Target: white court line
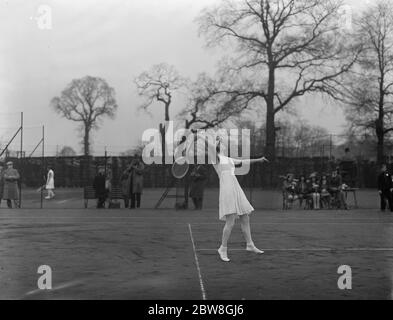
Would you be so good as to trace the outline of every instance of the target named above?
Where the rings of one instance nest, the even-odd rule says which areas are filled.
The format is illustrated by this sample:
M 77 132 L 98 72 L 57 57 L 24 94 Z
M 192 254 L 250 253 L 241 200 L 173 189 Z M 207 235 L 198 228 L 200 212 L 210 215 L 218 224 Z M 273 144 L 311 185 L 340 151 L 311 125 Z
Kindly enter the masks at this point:
M 28 292 L 24 295 L 27 296 L 34 295 L 34 294 L 46 292 L 51 292 L 68 288 L 75 286 L 76 286 L 83 283 L 83 281 L 79 280 L 77 281 L 73 281 L 61 284 L 52 288 L 47 290 L 37 289 Z
M 335 251 L 358 252 L 388 252 L 392 251 L 393 253 L 393 248 L 278 248 L 272 249 L 274 248 L 267 249 L 263 248 L 260 250 L 275 252 L 273 251 L 280 252 L 330 252 Z M 198 252 L 212 252 L 218 250 L 216 249 L 197 249 Z M 228 251 L 247 251 L 244 249 L 240 249 L 237 248 L 233 249 L 228 249 Z
M 207 300 L 206 292 L 205 290 L 203 281 L 200 268 L 199 262 L 196 249 L 192 231 L 191 224 L 188 224 L 190 236 L 192 244 L 194 255 L 196 266 L 197 268 L 200 285 L 201 290 L 202 294 L 202 298 L 203 300 Z

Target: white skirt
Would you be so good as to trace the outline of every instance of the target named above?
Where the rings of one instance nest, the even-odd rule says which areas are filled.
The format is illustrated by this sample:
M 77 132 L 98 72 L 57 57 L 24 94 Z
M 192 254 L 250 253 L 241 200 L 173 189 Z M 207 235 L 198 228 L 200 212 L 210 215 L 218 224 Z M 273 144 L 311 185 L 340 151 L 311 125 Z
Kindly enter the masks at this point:
M 46 189 L 49 190 L 55 189 L 54 184 L 54 179 L 50 179 L 46 185 Z
M 235 175 L 229 173 L 222 174 L 220 178 L 219 208 L 219 218 L 224 221 L 226 220 L 226 216 L 234 214 L 238 216 L 251 214 L 255 210 L 249 202 L 242 189 Z

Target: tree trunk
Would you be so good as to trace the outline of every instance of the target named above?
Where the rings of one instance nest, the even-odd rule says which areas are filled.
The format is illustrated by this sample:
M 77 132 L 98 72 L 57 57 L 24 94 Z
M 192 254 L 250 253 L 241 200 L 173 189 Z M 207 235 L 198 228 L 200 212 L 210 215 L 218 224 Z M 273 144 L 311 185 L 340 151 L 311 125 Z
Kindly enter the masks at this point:
M 83 140 L 84 148 L 84 154 L 85 156 L 89 156 L 90 154 L 90 126 L 85 124 L 84 136 Z
M 275 82 L 275 69 L 271 65 L 269 72 L 268 87 L 268 91 L 266 101 L 267 106 L 266 113 L 266 156 L 269 160 L 274 161 L 276 157 L 276 152 L 275 147 L 276 139 L 275 116 L 274 100 Z
M 378 142 L 377 143 L 377 163 L 381 164 L 384 163 L 385 159 L 384 152 L 384 130 L 383 119 L 379 118 L 381 119 L 376 120 L 376 133 Z
M 385 134 L 384 121 L 385 112 L 384 107 L 384 102 L 385 98 L 384 93 L 385 95 L 384 88 L 384 73 L 382 69 L 381 72 L 381 76 L 379 84 L 379 107 L 378 118 L 376 122 L 376 132 L 378 141 L 377 148 L 377 163 L 381 164 L 385 162 L 384 155 L 384 138 Z
M 85 124 L 85 129 L 83 141 L 84 145 L 85 164 L 86 165 L 85 174 L 85 184 L 86 186 L 90 184 L 90 126 L 87 124 Z
M 165 121 L 168 121 L 166 122 L 170 121 L 170 117 L 169 112 L 170 103 L 166 103 L 165 106 Z
M 384 154 L 384 138 L 383 134 L 381 137 L 379 134 L 378 138 L 377 151 L 377 162 L 380 164 L 384 163 L 385 159 Z

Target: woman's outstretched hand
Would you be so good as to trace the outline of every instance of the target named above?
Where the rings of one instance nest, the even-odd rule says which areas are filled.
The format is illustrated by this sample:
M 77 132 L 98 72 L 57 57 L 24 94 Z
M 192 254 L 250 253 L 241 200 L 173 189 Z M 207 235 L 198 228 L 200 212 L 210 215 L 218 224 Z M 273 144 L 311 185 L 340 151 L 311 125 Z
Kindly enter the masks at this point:
M 260 162 L 264 163 L 265 162 L 269 163 L 269 160 L 267 158 L 263 157 L 261 159 L 260 157 Z

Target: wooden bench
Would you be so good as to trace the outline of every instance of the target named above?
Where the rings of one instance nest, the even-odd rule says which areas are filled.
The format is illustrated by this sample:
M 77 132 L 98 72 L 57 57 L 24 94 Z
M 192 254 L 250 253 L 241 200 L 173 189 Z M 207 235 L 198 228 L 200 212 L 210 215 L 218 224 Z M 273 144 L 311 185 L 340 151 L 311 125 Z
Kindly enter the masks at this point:
M 88 201 L 91 200 L 95 200 L 97 199 L 96 194 L 94 187 L 90 186 L 86 186 L 88 187 L 84 187 L 84 202 L 85 208 L 88 208 Z M 123 198 L 123 196 L 122 191 L 120 187 L 112 187 L 110 192 L 109 193 L 108 199 L 109 201 L 116 200 L 122 200 Z
M 121 204 L 116 200 L 120 200 L 124 199 L 122 191 L 120 187 L 111 187 L 110 192 L 109 191 L 107 202 L 108 200 L 108 208 L 111 209 L 119 209 L 121 208 Z
M 86 186 L 88 187 L 84 187 L 84 204 L 86 209 L 88 206 L 88 201 L 91 200 L 95 200 L 97 199 L 95 190 L 93 186 Z
M 122 189 L 119 187 L 112 187 L 110 192 L 109 193 L 109 200 L 120 200 L 124 199 Z

